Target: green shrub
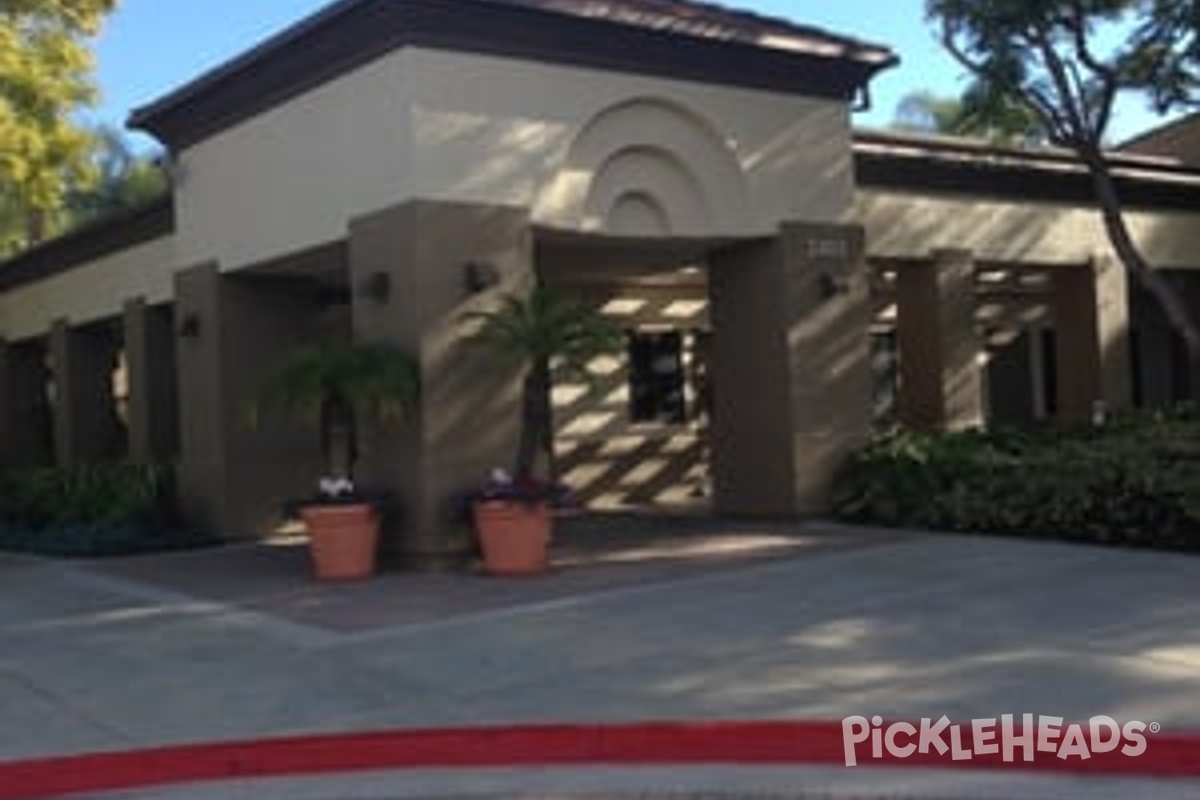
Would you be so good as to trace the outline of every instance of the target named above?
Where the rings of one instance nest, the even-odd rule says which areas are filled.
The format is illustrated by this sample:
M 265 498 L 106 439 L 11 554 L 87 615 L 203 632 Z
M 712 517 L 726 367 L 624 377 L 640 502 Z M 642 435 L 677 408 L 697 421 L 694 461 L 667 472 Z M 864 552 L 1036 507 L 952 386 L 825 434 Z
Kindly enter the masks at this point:
M 926 434 L 901 432 L 871 443 L 851 459 L 835 483 L 835 514 L 845 520 L 887 525 L 1063 538 L 1179 549 L 1200 550 L 1200 421 L 1190 409 L 1166 413 L 1128 415 L 1096 428 Z
M 175 510 L 175 495 L 171 471 L 168 467 L 127 464 L 100 464 L 65 469 L 45 468 L 18 470 L 0 476 L 0 549 L 57 556 L 91 556 L 127 554 L 188 546 L 199 542 L 180 531 Z

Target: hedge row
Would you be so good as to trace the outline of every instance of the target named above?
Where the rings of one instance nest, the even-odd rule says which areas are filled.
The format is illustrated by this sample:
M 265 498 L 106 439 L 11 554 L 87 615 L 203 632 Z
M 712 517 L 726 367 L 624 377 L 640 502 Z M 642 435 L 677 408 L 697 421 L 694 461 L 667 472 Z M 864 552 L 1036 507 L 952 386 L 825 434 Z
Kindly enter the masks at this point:
M 175 511 L 175 496 L 171 472 L 167 467 L 126 464 L 106 464 L 63 469 L 46 468 L 17 470 L 0 475 L 0 550 L 62 557 L 95 557 L 161 551 L 204 544 L 201 540 L 181 530 Z
M 835 512 L 840 519 L 881 525 L 984 532 L 1200 551 L 1200 419 L 1188 409 L 1166 413 L 1129 415 L 1102 426 L 1076 430 L 1005 431 L 928 434 L 901 432 L 874 442 L 853 457 L 840 476 L 835 489 Z

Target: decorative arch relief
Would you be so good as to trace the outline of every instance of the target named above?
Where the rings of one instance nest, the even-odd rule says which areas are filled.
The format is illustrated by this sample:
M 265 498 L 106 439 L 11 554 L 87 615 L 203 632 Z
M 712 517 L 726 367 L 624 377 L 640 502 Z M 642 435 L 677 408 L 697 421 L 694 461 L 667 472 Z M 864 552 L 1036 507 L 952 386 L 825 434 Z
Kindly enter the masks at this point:
M 625 218 L 615 216 L 614 212 L 622 199 L 635 198 L 644 205 L 648 204 L 656 207 L 664 225 L 663 235 L 675 235 L 687 232 L 705 232 L 713 226 L 713 215 L 706 191 L 699 177 L 674 152 L 657 147 L 638 146 L 621 150 L 612 154 L 593 174 L 584 206 L 584 226 L 615 234 L 625 234 L 629 231 L 612 229 L 613 222 Z
M 590 119 L 575 138 L 558 173 L 542 193 L 535 208 L 535 218 L 559 226 L 618 235 L 706 236 L 740 231 L 748 225 L 749 204 L 746 179 L 732 146 L 705 118 L 673 102 L 655 98 L 638 98 L 611 106 Z
M 674 232 L 668 212 L 653 195 L 641 192 L 628 192 L 614 199 L 606 215 L 605 230 L 614 235 L 634 237 L 668 237 Z

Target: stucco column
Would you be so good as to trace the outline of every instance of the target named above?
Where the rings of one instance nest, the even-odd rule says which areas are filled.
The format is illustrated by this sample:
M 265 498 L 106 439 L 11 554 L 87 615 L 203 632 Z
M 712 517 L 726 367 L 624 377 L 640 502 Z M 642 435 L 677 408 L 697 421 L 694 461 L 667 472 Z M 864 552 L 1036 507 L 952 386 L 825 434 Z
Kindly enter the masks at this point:
M 128 389 L 128 418 L 129 452 L 132 460 L 143 463 L 158 463 L 170 458 L 177 451 L 178 433 L 178 417 L 176 387 L 175 338 L 171 311 L 168 307 L 149 306 L 142 298 L 127 301 L 124 308 L 123 322 Z
M 112 380 L 120 338 L 106 326 L 74 327 L 61 320 L 55 324 L 50 337 L 51 360 L 55 383 L 54 429 L 56 463 L 61 467 L 122 457 L 125 452 L 124 434 L 114 408 Z
M 934 252 L 931 262 L 903 266 L 897 270 L 898 340 L 900 359 L 899 417 L 903 425 L 916 429 L 959 429 L 982 425 L 984 419 L 982 373 L 979 358 L 983 348 L 975 324 L 975 273 L 973 257 L 969 251 L 948 249 Z
M 398 501 L 399 515 L 385 535 L 386 556 L 420 567 L 435 567 L 458 559 L 470 545 L 470 529 L 457 514 L 456 499 L 481 484 L 495 467 L 507 467 L 513 462 L 519 421 L 519 372 L 510 365 L 497 364 L 487 351 L 463 339 L 469 328 L 464 313 L 493 307 L 503 292 L 530 285 L 533 268 L 532 234 L 525 209 L 451 203 L 411 202 L 352 221 L 350 241 L 355 337 L 362 342 L 385 342 L 407 350 L 419 360 L 422 383 L 420 406 L 408 420 L 393 428 L 380 428 L 364 438 L 359 471 L 360 482 L 392 491 Z M 498 285 L 476 292 L 467 284 L 467 265 L 473 262 L 500 279 Z
M 1111 258 L 1098 258 L 1084 266 L 1055 269 L 1052 274 L 1052 303 L 1056 334 L 1057 395 L 1059 419 L 1071 423 L 1085 423 L 1091 420 L 1098 403 L 1110 410 L 1127 408 L 1131 399 L 1131 383 L 1128 336 L 1128 304 L 1126 275 L 1120 264 Z
M 738 515 L 783 517 L 827 511 L 831 479 L 849 451 L 868 439 L 871 423 L 871 381 L 868 330 L 871 313 L 862 230 L 852 226 L 787 224 L 776 238 L 717 251 L 710 260 L 710 288 L 714 336 L 711 370 L 714 411 L 712 420 L 714 500 L 718 512 Z
M 1110 256 L 1098 256 L 1093 261 L 1092 268 L 1095 274 L 1098 318 L 1098 338 L 1100 343 L 1103 397 L 1109 410 L 1124 410 L 1131 407 L 1133 398 L 1132 383 L 1132 364 L 1130 336 L 1130 312 L 1128 274 L 1118 259 Z
M 250 426 L 252 402 L 265 379 L 289 350 L 310 341 L 314 334 L 315 294 L 293 284 L 246 280 L 222 275 L 209 263 L 176 273 L 174 334 L 176 342 L 180 442 L 179 483 L 181 500 L 189 523 L 223 538 L 248 538 L 268 533 L 280 520 L 286 503 L 311 497 L 320 474 L 319 442 L 316 432 L 281 416 L 265 414 L 259 426 Z

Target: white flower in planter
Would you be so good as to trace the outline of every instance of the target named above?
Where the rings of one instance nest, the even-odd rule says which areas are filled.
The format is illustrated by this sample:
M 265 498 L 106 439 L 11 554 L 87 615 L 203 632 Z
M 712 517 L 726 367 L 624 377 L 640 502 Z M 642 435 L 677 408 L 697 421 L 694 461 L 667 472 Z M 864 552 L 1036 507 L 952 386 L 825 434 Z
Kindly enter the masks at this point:
M 336 477 L 324 477 L 319 481 L 318 490 L 321 496 L 333 499 L 346 497 L 354 493 L 354 486 L 353 482 L 350 478 L 342 476 Z

